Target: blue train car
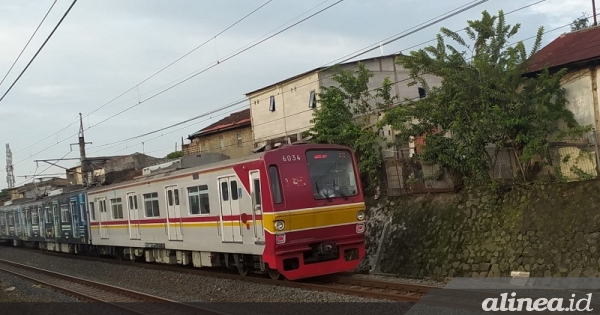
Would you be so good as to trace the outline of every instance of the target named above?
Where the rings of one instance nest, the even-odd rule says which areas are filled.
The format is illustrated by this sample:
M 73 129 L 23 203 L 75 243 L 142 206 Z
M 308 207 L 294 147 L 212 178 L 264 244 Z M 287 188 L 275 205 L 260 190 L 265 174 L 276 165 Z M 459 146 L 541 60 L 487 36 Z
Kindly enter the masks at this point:
M 49 250 L 73 253 L 80 252 L 84 245 L 90 245 L 86 193 L 85 189 L 80 186 L 71 186 L 66 188 L 53 191 L 41 199 L 33 200 L 16 200 L 0 208 L 0 218 L 4 218 L 0 221 L 0 239 L 9 240 L 16 246 L 23 244 L 29 247 L 36 247 Z

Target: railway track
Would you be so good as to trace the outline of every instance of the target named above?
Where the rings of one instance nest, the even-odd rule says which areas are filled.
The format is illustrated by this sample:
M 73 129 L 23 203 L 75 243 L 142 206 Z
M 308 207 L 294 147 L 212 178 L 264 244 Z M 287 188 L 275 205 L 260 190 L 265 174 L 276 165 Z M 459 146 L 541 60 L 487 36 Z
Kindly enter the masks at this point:
M 73 259 L 81 259 L 99 261 L 107 263 L 132 266 L 142 268 L 212 277 L 271 285 L 342 294 L 382 300 L 416 303 L 424 295 L 430 290 L 439 288 L 435 287 L 412 284 L 381 281 L 343 276 L 328 276 L 298 281 L 271 280 L 270 278 L 259 275 L 252 275 L 242 276 L 234 272 L 230 272 L 217 269 L 206 270 L 184 266 L 125 261 L 121 261 L 113 259 L 79 255 L 76 258 L 71 255 L 55 252 L 41 251 L 42 254 Z M 18 248 L 24 250 L 31 250 L 33 249 Z
M 144 315 L 154 315 L 171 314 L 176 311 L 179 314 L 226 315 L 223 313 L 160 297 L 92 281 L 63 274 L 31 266 L 0 259 L 0 271 L 8 273 L 62 292 L 81 300 L 91 302 L 99 302 L 103 304 L 131 314 Z

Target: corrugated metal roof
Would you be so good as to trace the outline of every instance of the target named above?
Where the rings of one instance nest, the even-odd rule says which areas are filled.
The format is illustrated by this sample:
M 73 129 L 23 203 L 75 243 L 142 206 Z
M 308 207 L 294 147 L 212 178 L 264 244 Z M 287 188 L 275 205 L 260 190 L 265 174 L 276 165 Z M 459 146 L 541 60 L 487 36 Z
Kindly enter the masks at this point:
M 568 65 L 576 62 L 580 62 L 595 59 L 600 57 L 600 26 L 594 26 L 589 28 L 569 33 L 565 33 L 561 35 L 539 51 L 531 59 L 528 71 L 533 72 L 540 70 L 545 66 L 549 66 L 550 68 Z
M 189 139 L 211 133 L 224 130 L 243 126 L 251 124 L 250 113 L 250 108 L 241 111 L 235 112 L 228 116 L 212 124 L 193 134 L 188 137 Z

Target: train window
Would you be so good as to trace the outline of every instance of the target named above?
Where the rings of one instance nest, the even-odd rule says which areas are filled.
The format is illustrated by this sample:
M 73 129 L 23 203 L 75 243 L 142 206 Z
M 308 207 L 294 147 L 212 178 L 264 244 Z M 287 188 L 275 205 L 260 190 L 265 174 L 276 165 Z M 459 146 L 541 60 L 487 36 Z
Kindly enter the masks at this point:
M 69 222 L 69 210 L 68 205 L 64 205 L 64 204 L 60 206 L 61 219 L 62 220 L 60 221 L 64 223 Z
M 83 203 L 80 203 L 80 215 L 81 221 L 85 221 L 86 215 L 85 217 L 86 212 L 86 208 L 85 210 L 86 205 L 85 202 L 81 202 Z
M 35 226 L 39 225 L 39 220 L 38 213 L 34 211 L 34 213 L 33 211 L 31 215 L 32 221 L 32 225 L 36 225 Z
M 209 200 L 209 194 L 207 185 L 201 185 L 194 187 L 190 187 L 186 190 L 188 190 L 188 195 L 190 208 L 189 210 L 191 215 L 198 214 L 206 214 L 210 213 Z
M 138 206 L 137 195 L 134 195 L 133 197 L 134 205 L 134 209 L 138 209 Z
M 230 182 L 231 188 L 231 199 L 233 200 L 237 200 L 239 196 L 238 195 L 237 181 L 234 180 Z
M 282 203 L 282 195 L 279 177 L 278 172 L 278 170 L 276 166 L 270 166 L 269 169 L 269 174 L 273 199 L 276 204 Z
M 179 199 L 179 189 L 174 189 L 173 191 L 174 195 L 174 199 L 175 205 L 179 205 L 180 204 Z
M 260 184 L 260 180 L 258 179 L 254 179 L 253 182 L 253 186 L 255 202 L 256 205 L 261 205 L 261 199 Z
M 143 197 L 144 197 L 144 201 L 145 211 L 146 217 L 156 217 L 160 216 L 159 204 L 158 197 L 158 193 L 154 193 L 144 194 Z
M 50 207 L 45 207 L 45 223 L 49 223 L 48 224 L 52 223 L 52 215 L 50 209 Z
M 77 215 L 78 217 L 77 208 L 77 203 L 74 201 L 73 201 L 70 203 L 71 207 L 71 215 L 73 216 L 73 220 L 76 221 L 77 221 Z
M 227 201 L 229 200 L 228 187 L 227 182 L 222 182 L 221 185 L 221 193 L 223 201 Z
M 123 214 L 122 199 L 120 198 L 113 198 L 112 200 L 111 198 L 112 218 L 115 219 L 123 219 L 124 215 Z
M 168 190 L 167 194 L 168 198 L 168 204 L 169 206 L 173 206 L 173 194 L 172 190 Z
M 306 160 L 307 160 L 314 199 L 346 198 L 350 196 L 354 196 L 358 194 L 358 190 L 356 178 L 356 173 L 351 152 L 347 150 L 310 150 L 306 152 Z
M 95 213 L 95 209 L 94 202 L 89 202 L 89 209 L 91 220 L 94 220 L 95 222 L 96 218 Z
M 9 220 L 8 218 L 9 224 L 10 225 L 14 226 L 15 225 L 14 216 L 13 214 L 9 214 Z
M 99 199 L 99 209 L 100 213 L 105 213 L 107 211 L 106 208 L 106 201 L 105 199 L 101 199 L 100 201 Z

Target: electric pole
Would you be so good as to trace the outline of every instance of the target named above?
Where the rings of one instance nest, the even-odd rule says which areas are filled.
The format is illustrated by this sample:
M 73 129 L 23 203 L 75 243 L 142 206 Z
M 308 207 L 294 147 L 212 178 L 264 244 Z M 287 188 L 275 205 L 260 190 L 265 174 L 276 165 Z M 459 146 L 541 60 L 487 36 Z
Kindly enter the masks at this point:
M 88 161 L 86 157 L 85 146 L 87 144 L 93 144 L 90 142 L 85 142 L 84 135 L 84 130 L 82 118 L 82 114 L 79 112 L 80 120 L 80 126 L 78 143 L 80 151 L 81 172 L 83 184 L 87 186 L 92 182 L 88 176 L 89 169 L 88 165 Z
M 8 142 L 6 145 L 6 157 L 7 165 L 6 169 L 7 173 L 7 179 L 8 189 L 10 189 L 14 188 L 15 182 L 14 169 L 12 161 L 12 152 L 10 148 Z

